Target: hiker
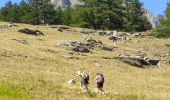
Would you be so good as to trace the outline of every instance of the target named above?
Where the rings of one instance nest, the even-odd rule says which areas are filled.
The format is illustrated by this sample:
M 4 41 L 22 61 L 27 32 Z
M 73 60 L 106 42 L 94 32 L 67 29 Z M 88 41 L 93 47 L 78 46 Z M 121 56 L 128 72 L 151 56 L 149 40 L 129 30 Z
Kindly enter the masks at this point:
M 101 73 L 96 73 L 96 78 L 95 79 L 98 91 L 98 93 L 103 94 L 101 95 L 105 95 L 103 87 L 104 83 L 104 75 Z
M 80 76 L 81 78 L 81 88 L 82 92 L 87 92 L 88 90 L 89 79 L 89 75 L 85 72 L 82 72 L 82 74 L 79 70 L 76 75 L 76 76 Z

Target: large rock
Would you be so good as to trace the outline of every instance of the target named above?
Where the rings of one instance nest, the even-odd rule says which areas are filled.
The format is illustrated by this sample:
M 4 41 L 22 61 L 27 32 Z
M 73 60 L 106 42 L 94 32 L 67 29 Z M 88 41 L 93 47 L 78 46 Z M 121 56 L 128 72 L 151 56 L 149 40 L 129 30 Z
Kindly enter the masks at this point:
M 135 56 L 137 57 L 128 56 L 121 54 L 119 54 L 118 57 L 115 58 L 118 59 L 125 63 L 127 63 L 133 66 L 144 68 L 147 66 L 151 66 L 152 65 L 153 66 L 160 67 L 160 61 L 155 59 L 151 59 L 147 57 Z
M 118 39 L 118 37 L 114 36 L 109 36 L 109 38 L 108 39 L 113 41 L 117 41 Z
M 51 0 L 51 3 L 55 5 L 56 8 L 61 7 L 62 8 L 66 8 L 64 7 L 70 6 L 81 5 L 81 3 L 82 5 L 81 0 Z
M 26 28 L 22 29 L 18 30 L 20 31 L 17 31 L 25 34 L 39 36 L 43 36 L 44 35 L 41 31 L 37 30 L 33 30 Z
M 91 38 L 92 39 L 88 39 L 83 43 L 90 49 L 95 49 L 96 48 L 101 49 L 107 51 L 112 51 L 113 48 L 109 47 L 102 43 L 103 42 L 99 40 L 95 40 Z
M 130 39 L 129 40 L 130 34 L 129 33 L 125 33 L 117 34 L 117 32 L 114 32 L 114 34 L 109 36 L 108 39 L 114 42 L 119 40 L 125 43 L 127 43 Z
M 86 47 L 86 45 L 78 41 L 70 41 L 66 40 L 62 40 L 58 42 L 58 45 L 61 46 L 67 46 L 73 48 L 70 50 L 76 51 L 74 52 L 78 52 L 87 53 L 91 51 Z
M 82 29 L 80 33 L 85 34 L 92 34 L 96 32 L 96 30 L 90 29 Z
M 82 45 L 79 46 L 77 46 L 71 49 L 74 51 L 77 52 L 87 53 L 91 51 L 84 46 Z
M 63 40 L 58 42 L 58 45 L 61 46 L 67 46 L 73 48 L 71 50 L 75 51 L 76 52 L 82 52 L 86 53 L 90 52 L 90 48 L 91 50 L 98 49 L 99 49 L 107 51 L 112 51 L 113 48 L 109 47 L 108 47 L 105 45 L 99 40 L 88 39 L 84 42 L 75 41 L 71 41 Z
M 64 25 L 52 25 L 54 26 L 49 26 L 50 28 L 54 28 L 58 30 L 59 32 L 63 32 L 64 30 L 69 31 L 67 30 L 71 29 L 71 27 Z
M 108 33 L 104 31 L 100 31 L 95 34 L 102 36 L 109 34 Z

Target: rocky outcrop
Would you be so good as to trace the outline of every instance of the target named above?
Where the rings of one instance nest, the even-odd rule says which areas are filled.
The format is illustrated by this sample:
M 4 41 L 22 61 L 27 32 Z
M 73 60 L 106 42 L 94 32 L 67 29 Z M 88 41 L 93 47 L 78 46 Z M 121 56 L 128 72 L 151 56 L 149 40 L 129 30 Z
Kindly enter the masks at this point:
M 144 13 L 150 23 L 151 23 L 153 29 L 154 28 L 159 28 L 161 24 L 160 23 L 161 20 L 164 19 L 164 16 L 162 15 L 155 16 L 155 15 L 145 8 L 143 6 Z
M 81 4 L 80 0 L 51 0 L 51 3 L 55 5 L 56 7 L 60 7 L 63 8 L 69 6 L 74 6 L 78 4 Z
M 71 47 L 71 50 L 76 52 L 80 52 L 87 53 L 91 51 L 89 50 L 95 50 L 93 49 L 97 50 L 96 49 L 107 51 L 111 51 L 114 49 L 111 47 L 109 47 L 102 43 L 102 41 L 98 40 L 90 39 L 88 39 L 83 42 L 75 41 L 71 41 L 63 40 L 58 42 L 59 47 L 60 46 L 64 46 Z
M 147 66 L 153 66 L 160 67 L 160 60 L 155 59 L 151 59 L 147 57 L 138 56 L 132 57 L 134 56 L 128 56 L 121 54 L 120 54 L 115 58 L 118 59 L 125 63 L 129 64 L 133 66 L 144 68 Z
M 21 28 L 18 32 L 30 35 L 39 36 L 43 36 L 44 35 L 41 31 L 37 30 L 33 30 L 26 28 L 22 29 Z

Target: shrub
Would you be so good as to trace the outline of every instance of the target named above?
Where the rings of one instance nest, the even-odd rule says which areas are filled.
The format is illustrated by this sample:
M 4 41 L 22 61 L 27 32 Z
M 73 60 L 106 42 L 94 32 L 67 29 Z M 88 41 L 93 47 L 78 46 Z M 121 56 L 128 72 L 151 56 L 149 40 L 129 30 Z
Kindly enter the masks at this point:
M 97 93 L 89 90 L 90 91 L 86 92 L 86 95 L 93 98 L 97 97 Z

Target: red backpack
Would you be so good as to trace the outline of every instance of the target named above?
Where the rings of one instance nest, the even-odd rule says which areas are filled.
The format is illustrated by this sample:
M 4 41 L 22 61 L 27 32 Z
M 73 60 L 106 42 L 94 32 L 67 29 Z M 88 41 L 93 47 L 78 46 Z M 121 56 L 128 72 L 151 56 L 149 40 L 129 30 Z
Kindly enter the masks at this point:
M 101 84 L 99 83 L 104 83 L 104 75 L 102 73 L 98 73 L 96 77 L 96 83 Z

